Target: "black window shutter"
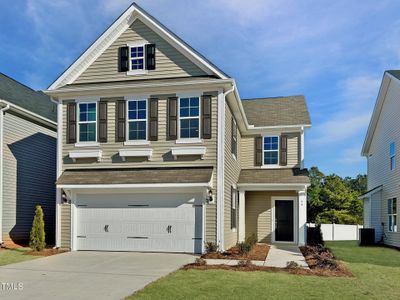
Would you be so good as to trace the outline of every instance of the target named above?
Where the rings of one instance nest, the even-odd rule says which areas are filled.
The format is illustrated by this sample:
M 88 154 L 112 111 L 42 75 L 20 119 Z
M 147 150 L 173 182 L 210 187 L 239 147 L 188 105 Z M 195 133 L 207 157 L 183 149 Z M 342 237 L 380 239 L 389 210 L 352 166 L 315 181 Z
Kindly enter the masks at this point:
M 261 137 L 256 137 L 255 140 L 255 165 L 258 166 L 262 166 L 263 162 L 262 161 L 263 142 L 262 141 L 263 138 Z
M 212 99 L 210 95 L 206 95 L 202 96 L 202 138 L 205 139 L 211 139 L 212 135 L 211 130 L 212 132 L 211 117 L 211 113 Z
M 126 121 L 126 116 L 125 112 L 126 106 L 126 101 L 124 100 L 118 100 L 116 103 L 116 142 L 123 142 L 125 141 Z
M 100 101 L 98 104 L 98 142 L 102 143 L 106 143 L 107 141 L 107 102 L 105 101 Z
M 148 128 L 149 132 L 149 140 L 152 141 L 157 141 L 158 139 L 158 99 L 156 98 L 150 98 L 149 101 L 149 110 L 148 114 L 149 118 Z
M 149 70 L 155 70 L 156 66 L 156 45 L 154 44 L 147 44 L 146 47 L 146 69 Z
M 177 127 L 178 99 L 177 97 L 171 97 L 169 98 L 168 99 L 168 118 L 167 135 L 167 139 L 170 140 L 176 140 L 177 138 Z
M 287 136 L 285 135 L 281 135 L 280 140 L 280 165 L 282 166 L 286 166 L 287 164 Z
M 129 47 L 125 46 L 119 48 L 119 52 L 118 67 L 118 71 L 121 72 L 125 72 L 129 71 Z
M 237 215 L 236 211 L 237 207 L 236 194 L 237 196 L 236 188 L 235 190 L 232 186 L 231 189 L 231 229 L 237 228 Z
M 232 154 L 234 154 L 236 158 L 237 156 L 237 127 L 233 117 L 232 116 L 231 123 L 231 150 Z
M 76 119 L 77 115 L 76 110 L 76 103 L 68 103 L 67 106 L 67 142 L 68 144 L 72 144 L 76 143 L 77 125 Z

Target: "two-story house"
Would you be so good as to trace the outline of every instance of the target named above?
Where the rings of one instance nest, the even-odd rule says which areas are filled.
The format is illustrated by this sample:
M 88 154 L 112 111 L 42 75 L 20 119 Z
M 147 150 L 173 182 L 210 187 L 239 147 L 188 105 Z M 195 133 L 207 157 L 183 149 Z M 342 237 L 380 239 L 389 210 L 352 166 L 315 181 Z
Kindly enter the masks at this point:
M 207 241 L 217 243 L 221 249 L 227 249 L 251 234 L 256 234 L 260 242 L 305 244 L 307 172 L 303 170 L 304 154 L 304 130 L 310 126 L 310 119 L 303 96 L 241 100 L 235 81 L 210 62 L 137 5 L 132 4 L 45 92 L 58 102 L 58 115 L 57 246 L 79 250 L 163 251 L 201 253 Z
M 381 241 L 388 245 L 400 247 L 400 232 L 398 229 L 398 219 L 400 188 L 400 170 L 397 155 L 400 143 L 400 121 L 399 117 L 400 107 L 400 70 L 385 71 L 362 150 L 362 155 L 367 158 L 368 186 L 368 192 L 363 195 L 364 203 L 364 227 L 375 229 L 375 242 Z
M 56 105 L 52 103 L 49 97 L 41 92 L 35 91 L 4 74 L 0 73 L 0 246 L 3 242 L 24 243 L 28 242 L 36 205 L 39 204 L 43 207 L 47 243 L 54 244 L 55 222 L 55 202 L 56 190 L 54 184 L 56 177 Z

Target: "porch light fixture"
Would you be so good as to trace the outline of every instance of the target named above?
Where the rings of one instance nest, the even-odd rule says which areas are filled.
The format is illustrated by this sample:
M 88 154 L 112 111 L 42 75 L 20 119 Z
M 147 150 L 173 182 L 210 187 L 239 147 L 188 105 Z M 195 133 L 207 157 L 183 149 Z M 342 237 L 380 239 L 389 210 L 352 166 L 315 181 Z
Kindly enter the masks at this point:
M 207 195 L 206 200 L 208 204 L 213 202 L 214 198 L 213 200 L 213 194 L 211 189 L 210 188 L 207 192 Z

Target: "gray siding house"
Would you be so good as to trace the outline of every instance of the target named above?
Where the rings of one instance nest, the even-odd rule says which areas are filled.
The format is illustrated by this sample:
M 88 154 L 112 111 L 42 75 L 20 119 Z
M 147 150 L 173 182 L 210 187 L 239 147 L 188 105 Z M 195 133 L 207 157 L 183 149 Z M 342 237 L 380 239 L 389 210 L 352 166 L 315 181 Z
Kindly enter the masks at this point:
M 56 108 L 47 95 L 33 90 L 1 73 L 0 74 L 0 244 L 7 241 L 18 243 L 26 243 L 29 239 L 29 234 L 32 224 L 36 204 L 40 204 L 44 211 L 46 230 L 46 239 L 49 245 L 54 243 L 55 223 L 55 188 L 54 184 L 56 179 Z
M 304 244 L 306 240 L 306 191 L 310 181 L 304 168 L 304 132 L 311 124 L 304 97 L 298 96 L 241 100 L 235 81 L 178 37 L 136 4 L 132 4 L 45 92 L 57 102 L 58 120 L 56 246 L 75 250 L 203 252 L 206 241 L 216 243 L 221 250 L 227 249 L 254 233 L 260 242 Z
M 400 234 L 398 217 L 400 206 L 400 162 L 398 158 L 400 151 L 400 120 L 399 116 L 400 108 L 400 70 L 391 70 L 385 72 L 383 78 L 361 154 L 367 158 L 368 174 L 368 192 L 361 197 L 364 199 L 364 226 L 368 228 L 375 228 L 375 242 L 383 242 L 388 245 L 400 247 Z

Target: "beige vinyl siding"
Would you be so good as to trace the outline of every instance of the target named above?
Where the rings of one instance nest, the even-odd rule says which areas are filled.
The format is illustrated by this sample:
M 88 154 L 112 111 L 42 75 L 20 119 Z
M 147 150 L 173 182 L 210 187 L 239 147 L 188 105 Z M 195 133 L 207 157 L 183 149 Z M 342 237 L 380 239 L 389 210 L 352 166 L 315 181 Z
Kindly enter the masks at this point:
M 246 238 L 252 234 L 256 234 L 259 242 L 266 243 L 271 243 L 272 239 L 272 197 L 277 196 L 297 196 L 295 192 L 267 191 L 247 191 L 245 194 L 245 219 L 246 217 L 245 230 Z
M 388 232 L 387 200 L 391 198 L 397 198 L 400 202 L 400 123 L 398 113 L 400 110 L 400 82 L 397 80 L 392 80 L 389 85 L 386 97 L 374 134 L 371 144 L 368 160 L 368 189 L 372 189 L 383 184 L 381 209 L 372 209 L 371 214 L 371 220 L 380 218 L 380 223 L 384 222 L 384 232 L 386 236 L 385 244 L 400 247 L 400 226 L 398 218 L 398 232 Z M 395 142 L 396 146 L 396 165 L 395 170 L 390 171 L 389 148 L 390 142 Z M 398 203 L 398 216 L 399 212 L 400 205 Z
M 3 160 L 4 164 L 3 175 L 3 239 L 7 240 L 11 239 L 15 242 L 28 242 L 36 204 L 40 204 L 43 208 L 47 241 L 50 245 L 54 242 L 55 224 L 55 201 L 56 159 L 56 134 L 55 130 L 51 130 L 25 118 L 8 111 L 4 116 L 4 144 L 3 148 L 4 154 Z
M 258 168 L 260 167 L 255 165 L 255 136 L 243 136 L 241 143 L 241 147 L 242 157 L 241 164 L 243 169 Z M 300 144 L 301 139 L 300 137 L 300 133 L 285 133 L 288 137 L 288 156 L 287 154 L 288 163 L 286 167 L 295 168 L 300 168 L 300 153 L 301 149 Z
M 237 130 L 238 135 L 237 148 L 237 159 L 232 154 L 232 146 L 231 142 L 232 136 L 232 114 L 230 108 L 226 104 L 225 113 L 225 167 L 224 190 L 224 244 L 225 250 L 233 246 L 237 243 L 238 235 L 238 231 L 239 221 L 237 217 L 237 226 L 236 230 L 231 230 L 231 189 L 232 185 L 236 185 L 240 174 L 240 161 L 242 156 L 240 150 L 241 136 L 239 130 Z
M 187 58 L 139 20 L 136 20 L 115 42 L 90 65 L 88 69 L 83 72 L 73 83 L 80 83 L 103 82 L 143 79 L 168 78 L 197 76 L 208 75 Z M 156 43 L 156 70 L 149 70 L 147 74 L 137 75 L 127 75 L 126 72 L 118 72 L 118 54 L 119 48 L 131 42 L 135 42 Z
M 61 244 L 61 248 L 64 248 L 69 249 L 71 246 L 71 205 L 69 204 L 61 204 L 60 209 L 60 214 L 61 218 L 60 222 L 61 240 L 60 238 Z
M 201 166 L 214 166 L 212 177 L 213 193 L 216 196 L 217 178 L 216 166 L 217 158 L 217 96 L 212 96 L 212 138 L 204 140 L 202 144 L 177 144 L 175 140 L 171 141 L 166 139 L 167 119 L 167 95 L 153 95 L 159 99 L 159 110 L 158 114 L 159 120 L 158 137 L 158 141 L 151 141 L 150 145 L 138 146 L 124 146 L 124 143 L 115 143 L 115 115 L 116 99 L 122 99 L 123 97 L 117 98 L 101 99 L 108 101 L 108 142 L 100 144 L 100 147 L 77 147 L 73 144 L 66 144 L 67 114 L 67 107 L 65 103 L 63 110 L 63 169 L 108 168 L 132 168 L 155 167 Z M 171 147 L 186 147 L 189 146 L 206 146 L 206 154 L 203 160 L 199 156 L 193 157 L 179 157 L 175 161 L 171 154 Z M 206 240 L 215 242 L 216 238 L 216 204 L 210 204 L 206 206 Z M 135 148 L 153 148 L 153 154 L 151 162 L 144 158 L 129 158 L 124 162 L 118 153 L 120 149 L 133 149 Z M 97 162 L 96 159 L 81 159 L 74 163 L 69 157 L 69 151 L 78 150 L 100 149 L 102 150 L 103 154 L 101 162 Z

